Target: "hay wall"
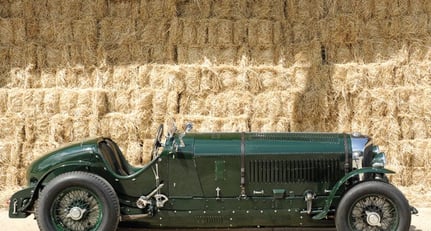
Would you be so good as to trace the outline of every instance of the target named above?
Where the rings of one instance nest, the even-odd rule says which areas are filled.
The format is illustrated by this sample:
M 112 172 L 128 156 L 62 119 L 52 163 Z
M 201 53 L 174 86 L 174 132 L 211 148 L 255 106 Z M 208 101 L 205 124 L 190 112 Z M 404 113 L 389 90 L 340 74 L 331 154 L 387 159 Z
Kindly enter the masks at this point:
M 315 1 L 284 0 L 264 1 L 230 0 L 226 1 L 148 0 L 123 1 L 119 0 L 18 0 L 1 2 L 0 8 L 0 190 L 26 184 L 23 180 L 25 169 L 31 161 L 61 144 L 91 136 L 103 135 L 114 137 L 132 164 L 141 164 L 148 160 L 151 143 L 157 125 L 173 119 L 180 125 L 187 121 L 194 121 L 196 131 L 312 131 L 345 132 L 358 131 L 370 135 L 388 154 L 391 167 L 399 172 L 392 179 L 397 185 L 418 187 L 423 192 L 429 192 L 431 177 L 429 172 L 431 151 L 431 40 L 430 33 L 431 2 L 423 0 Z

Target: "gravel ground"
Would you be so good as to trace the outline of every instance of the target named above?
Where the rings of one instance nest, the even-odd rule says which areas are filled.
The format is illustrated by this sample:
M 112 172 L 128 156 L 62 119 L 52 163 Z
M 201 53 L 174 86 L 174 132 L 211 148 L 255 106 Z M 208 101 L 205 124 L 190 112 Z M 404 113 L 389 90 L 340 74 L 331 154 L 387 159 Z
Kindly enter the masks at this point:
M 25 219 L 10 219 L 8 216 L 8 211 L 5 209 L 0 209 L 0 229 L 6 231 L 38 231 L 37 224 L 32 215 Z M 412 218 L 412 223 L 410 231 L 431 231 L 431 208 L 419 208 L 419 215 L 414 215 Z M 137 231 L 141 229 L 119 229 L 119 231 Z

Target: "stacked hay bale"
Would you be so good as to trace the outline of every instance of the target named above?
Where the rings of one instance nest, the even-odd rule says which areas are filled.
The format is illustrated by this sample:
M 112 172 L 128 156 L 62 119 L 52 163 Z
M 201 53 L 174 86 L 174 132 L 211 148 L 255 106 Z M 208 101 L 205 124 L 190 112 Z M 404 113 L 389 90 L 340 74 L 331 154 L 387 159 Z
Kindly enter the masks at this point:
M 428 19 L 431 15 L 431 2 L 401 0 L 396 3 L 388 0 L 376 1 L 263 1 L 233 0 L 229 1 L 139 0 L 134 1 L 86 0 L 61 1 L 57 0 L 18 0 L 5 2 L 0 5 L 0 165 L 0 188 L 24 184 L 24 171 L 31 161 L 59 145 L 90 136 L 110 136 L 117 141 L 131 163 L 137 165 L 147 162 L 154 133 L 158 124 L 174 120 L 180 125 L 192 121 L 196 131 L 309 131 L 342 132 L 358 131 L 372 136 L 388 154 L 391 167 L 400 172 L 392 180 L 399 185 L 411 186 L 418 177 L 427 179 L 420 184 L 424 189 L 431 185 L 431 177 L 428 172 L 431 142 L 430 113 L 431 104 L 430 47 L 431 40 Z

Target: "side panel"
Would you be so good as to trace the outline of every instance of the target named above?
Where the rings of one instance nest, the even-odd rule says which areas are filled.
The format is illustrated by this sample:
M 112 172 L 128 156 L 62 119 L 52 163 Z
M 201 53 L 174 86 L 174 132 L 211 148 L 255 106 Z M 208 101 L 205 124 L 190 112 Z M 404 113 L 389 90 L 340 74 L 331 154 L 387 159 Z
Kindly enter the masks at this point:
M 199 139 L 195 140 L 195 148 L 194 146 L 197 169 L 205 198 L 235 198 L 240 196 L 240 184 L 241 177 L 240 173 L 241 165 L 241 142 L 239 134 L 231 134 L 219 137 L 217 133 L 204 139 Z
M 173 156 L 169 157 L 169 197 L 175 198 L 176 197 L 185 198 L 202 197 L 203 195 L 201 186 L 196 168 L 196 160 L 193 158 L 187 159 L 181 156 L 177 155 L 176 157 Z

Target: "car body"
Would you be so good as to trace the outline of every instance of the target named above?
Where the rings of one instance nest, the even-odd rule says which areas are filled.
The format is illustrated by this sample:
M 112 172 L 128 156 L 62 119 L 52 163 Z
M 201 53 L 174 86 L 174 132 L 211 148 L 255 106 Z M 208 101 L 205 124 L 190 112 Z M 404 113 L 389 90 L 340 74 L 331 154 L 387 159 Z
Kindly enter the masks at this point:
M 357 133 L 349 134 L 339 133 L 189 133 L 190 123 L 184 132 L 178 132 L 173 126 L 162 145 L 163 125 L 159 127 L 155 140 L 151 161 L 142 167 L 134 167 L 128 163 L 115 142 L 108 138 L 94 138 L 60 148 L 34 161 L 28 169 L 28 186 L 12 196 L 9 211 L 10 218 L 23 218 L 34 212 L 41 230 L 115 230 L 118 224 L 150 228 L 226 228 L 249 227 L 335 227 L 340 230 L 402 230 L 410 226 L 411 213 L 417 213 L 398 189 L 389 183 L 386 174 L 395 173 L 385 168 L 385 155 L 372 143 L 370 138 Z

